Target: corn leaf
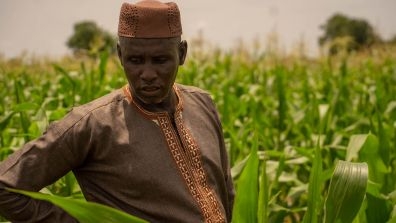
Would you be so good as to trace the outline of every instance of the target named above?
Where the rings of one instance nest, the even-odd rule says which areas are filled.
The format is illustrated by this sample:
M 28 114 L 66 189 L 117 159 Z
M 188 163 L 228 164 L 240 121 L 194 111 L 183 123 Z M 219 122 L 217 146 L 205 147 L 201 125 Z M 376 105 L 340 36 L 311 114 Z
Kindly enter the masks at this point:
M 318 143 L 318 145 L 315 149 L 315 156 L 313 160 L 313 164 L 310 176 L 308 188 L 308 206 L 306 214 L 304 215 L 303 222 L 306 223 L 314 223 L 318 222 L 319 207 L 321 195 L 322 173 L 322 163 L 321 148 Z M 320 141 L 319 139 L 318 142 Z
M 371 180 L 377 183 L 383 184 L 385 175 L 388 171 L 386 166 L 381 157 L 379 147 L 379 143 L 378 139 L 375 135 L 371 134 L 368 134 L 366 139 L 359 153 L 359 160 L 360 160 L 367 163 L 370 173 L 370 180 Z
M 258 211 L 258 223 L 267 223 L 268 221 L 268 214 L 269 206 L 268 208 L 269 200 L 269 192 L 270 194 L 268 183 L 268 178 L 266 172 L 266 162 L 265 159 L 262 163 L 261 174 L 259 188 L 259 192 Z
M 124 222 L 133 223 L 142 223 L 147 222 L 143 220 L 116 209 L 103 205 L 95 203 L 85 201 L 81 200 L 76 200 L 63 197 L 49 195 L 36 192 L 30 192 L 21 190 L 11 189 L 7 189 L 13 192 L 19 193 L 36 199 L 43 200 L 50 202 L 57 206 L 61 207 L 63 209 L 68 213 L 75 218 L 81 223 L 95 223 L 99 222 L 104 223 Z
M 9 123 L 11 119 L 16 112 L 12 112 L 10 113 L 0 120 L 0 132 L 4 131 Z
M 249 156 L 249 158 L 238 180 L 237 187 L 235 202 L 233 212 L 233 217 L 232 221 L 237 223 L 242 222 L 257 222 L 258 198 L 258 178 L 259 160 L 257 152 L 257 148 L 258 147 L 254 146 Z
M 366 134 L 360 134 L 356 135 L 352 135 L 350 138 L 346 151 L 347 151 L 346 156 L 346 161 L 353 161 L 357 159 L 358 159 L 358 155 L 360 150 L 364 144 L 366 140 L 368 135 Z
M 349 223 L 353 221 L 361 206 L 366 193 L 368 178 L 368 167 L 366 163 L 355 163 L 343 161 L 338 161 L 331 179 L 325 206 L 325 223 Z

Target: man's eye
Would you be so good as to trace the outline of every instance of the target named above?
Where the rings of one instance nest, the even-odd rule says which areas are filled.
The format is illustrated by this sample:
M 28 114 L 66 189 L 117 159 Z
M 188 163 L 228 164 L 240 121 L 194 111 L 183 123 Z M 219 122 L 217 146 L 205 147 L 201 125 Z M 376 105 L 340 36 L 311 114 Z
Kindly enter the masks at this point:
M 159 64 L 163 64 L 167 62 L 168 60 L 168 58 L 166 57 L 155 57 L 153 60 L 154 63 Z
M 131 57 L 127 60 L 131 63 L 136 64 L 140 64 L 144 61 L 140 58 L 138 57 Z

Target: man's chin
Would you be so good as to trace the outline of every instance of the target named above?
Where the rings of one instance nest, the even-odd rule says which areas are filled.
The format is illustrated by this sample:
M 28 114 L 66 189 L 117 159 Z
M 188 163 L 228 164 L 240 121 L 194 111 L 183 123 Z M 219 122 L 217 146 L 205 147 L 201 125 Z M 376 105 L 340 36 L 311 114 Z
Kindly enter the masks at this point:
M 141 104 L 149 106 L 153 106 L 160 105 L 164 100 L 164 98 L 156 98 L 138 97 L 138 102 Z

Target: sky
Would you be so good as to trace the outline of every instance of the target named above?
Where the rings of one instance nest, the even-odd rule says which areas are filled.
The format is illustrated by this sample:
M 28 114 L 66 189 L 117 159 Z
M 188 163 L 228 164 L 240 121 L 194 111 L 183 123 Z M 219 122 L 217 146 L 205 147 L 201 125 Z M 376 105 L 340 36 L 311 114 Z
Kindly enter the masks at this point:
M 308 55 L 318 53 L 317 43 L 319 37 L 324 33 L 320 28 L 334 13 L 342 13 L 352 18 L 364 19 L 370 23 L 383 38 L 388 39 L 396 35 L 396 0 L 201 0 L 197 1 L 189 0 L 173 0 L 178 4 L 181 11 L 183 30 L 183 37 L 188 40 L 197 36 L 200 31 L 206 40 L 213 45 L 226 49 L 235 46 L 239 39 L 248 42 L 257 39 L 265 43 L 271 33 L 276 33 L 281 48 L 287 51 L 291 49 L 299 42 L 304 41 L 307 46 Z M 73 24 L 85 20 L 95 21 L 102 28 L 116 35 L 118 20 L 118 16 L 121 4 L 127 0 L 0 0 L 0 54 L 7 58 L 11 58 L 19 55 L 24 51 L 37 56 L 49 56 L 58 57 L 70 53 L 65 44 L 67 40 L 73 33 Z

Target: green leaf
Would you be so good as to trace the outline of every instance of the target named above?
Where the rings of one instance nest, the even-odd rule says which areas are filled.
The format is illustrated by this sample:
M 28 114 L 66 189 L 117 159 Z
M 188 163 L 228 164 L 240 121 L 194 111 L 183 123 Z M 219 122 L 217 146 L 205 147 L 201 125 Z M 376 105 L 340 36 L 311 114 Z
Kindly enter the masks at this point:
M 262 163 L 262 167 L 259 188 L 258 210 L 258 223 L 267 223 L 268 221 L 269 206 L 268 208 L 269 201 L 269 192 L 270 194 L 268 182 L 268 177 L 266 173 L 266 163 L 265 159 Z
M 367 206 L 365 213 L 366 215 L 367 222 L 387 222 L 389 219 L 391 212 L 391 208 L 390 208 L 388 200 L 384 198 L 374 196 L 370 194 L 366 194 Z
M 308 205 L 306 213 L 304 216 L 303 221 L 305 223 L 314 223 L 318 222 L 318 219 L 319 205 L 321 201 L 321 191 L 322 177 L 321 179 L 322 173 L 322 163 L 321 148 L 319 145 L 320 140 L 318 140 L 318 144 L 315 149 L 315 156 L 313 160 L 313 164 L 309 180 L 308 191 Z
M 39 107 L 39 105 L 35 103 L 29 102 L 25 102 L 23 103 L 17 104 L 13 107 L 13 111 L 18 112 L 28 111 L 32 111 L 32 110 L 34 111 L 38 109 Z
M 30 192 L 21 190 L 11 189 L 7 189 L 13 192 L 19 193 L 36 199 L 43 200 L 50 202 L 57 206 L 61 207 L 63 209 L 68 213 L 75 218 L 81 223 L 99 223 L 97 222 L 106 223 L 124 222 L 133 223 L 141 223 L 148 222 L 138 218 L 116 209 L 103 205 L 96 203 L 89 202 L 81 200 L 76 200 L 63 197 L 53 196 L 36 192 Z
M 366 163 L 355 163 L 343 161 L 338 161 L 331 179 L 325 206 L 325 223 L 349 223 L 353 221 L 359 210 L 363 202 L 364 197 L 365 197 L 368 179 L 368 167 Z
M 370 173 L 369 179 L 374 182 L 381 184 L 385 183 L 384 182 L 385 175 L 388 171 L 386 166 L 381 157 L 379 147 L 379 143 L 378 139 L 375 135 L 371 134 L 368 134 L 366 140 L 359 153 L 359 160 L 367 163 Z
M 4 131 L 9 123 L 11 119 L 16 112 L 11 112 L 2 119 L 0 121 L 0 132 Z
M 253 148 L 249 156 L 249 158 L 238 180 L 237 184 L 237 188 L 235 202 L 233 212 L 233 217 L 232 221 L 237 223 L 242 222 L 257 222 L 258 198 L 258 174 L 259 160 L 257 152 L 257 147 L 253 145 Z
M 346 157 L 346 161 L 352 161 L 357 159 L 360 150 L 364 144 L 366 140 L 368 135 L 366 134 L 361 134 L 357 135 L 353 135 L 351 136 L 346 150 L 347 150 Z
M 375 135 L 371 134 L 360 134 L 358 135 L 352 135 L 347 148 L 346 161 L 352 161 L 357 160 L 362 161 L 367 163 L 370 173 L 370 180 L 377 183 L 382 184 L 385 175 L 388 171 L 386 166 L 384 162 L 381 157 L 379 147 L 379 140 Z

